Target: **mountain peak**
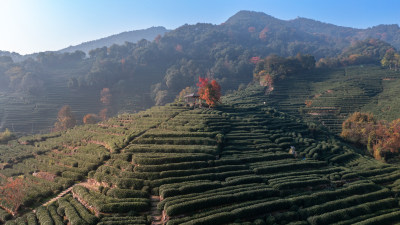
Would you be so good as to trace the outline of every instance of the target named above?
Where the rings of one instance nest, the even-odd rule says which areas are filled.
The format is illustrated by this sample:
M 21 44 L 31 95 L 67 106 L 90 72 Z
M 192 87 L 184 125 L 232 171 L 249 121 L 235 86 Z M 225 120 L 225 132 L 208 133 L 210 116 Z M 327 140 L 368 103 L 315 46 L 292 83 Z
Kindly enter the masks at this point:
M 234 15 L 229 18 L 225 23 L 226 24 L 230 24 L 230 25 L 252 21 L 258 21 L 256 20 L 263 21 L 271 21 L 269 22 L 276 21 L 281 21 L 281 20 L 266 14 L 262 12 L 258 12 L 245 10 L 241 10 Z

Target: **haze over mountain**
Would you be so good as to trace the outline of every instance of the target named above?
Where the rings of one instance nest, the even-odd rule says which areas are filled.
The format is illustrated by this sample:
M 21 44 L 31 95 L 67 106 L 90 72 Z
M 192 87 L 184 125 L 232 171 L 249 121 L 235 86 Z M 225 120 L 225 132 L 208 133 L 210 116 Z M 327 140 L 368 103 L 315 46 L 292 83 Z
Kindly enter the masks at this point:
M 50 129 L 56 118 L 58 109 L 67 104 L 71 106 L 79 119 L 88 113 L 96 113 L 104 107 L 100 100 L 99 94 L 103 88 L 109 88 L 113 99 L 110 106 L 111 115 L 120 112 L 133 112 L 155 104 L 160 105 L 173 101 L 180 91 L 186 87 L 194 88 L 199 76 L 214 78 L 221 84 L 224 92 L 237 89 L 241 85 L 245 85 L 252 81 L 255 64 L 250 60 L 254 57 L 261 59 L 269 55 L 274 54 L 285 57 L 295 56 L 299 53 L 313 55 L 317 61 L 323 58 L 336 57 L 347 57 L 352 54 L 370 54 L 368 48 L 385 47 L 379 50 L 371 50 L 375 57 L 381 57 L 376 53 L 392 46 L 400 48 L 400 28 L 396 25 L 381 25 L 366 29 L 347 28 L 303 18 L 292 20 L 281 20 L 260 12 L 240 11 L 228 19 L 225 23 L 218 25 L 200 23 L 193 25 L 184 25 L 150 41 L 143 40 L 136 43 L 129 43 L 94 49 L 89 57 L 85 59 L 85 53 L 81 51 L 70 52 L 39 52 L 34 59 L 21 62 L 14 62 L 6 57 L 1 59 L 0 70 L 0 106 L 1 129 L 13 127 L 15 131 L 32 132 Z M 369 37 L 373 37 L 389 43 L 372 41 L 369 47 L 354 49 L 346 53 L 346 49 L 358 41 Z M 90 44 L 104 45 L 108 40 L 116 40 L 120 37 L 131 36 L 128 32 L 84 44 L 84 48 Z M 149 29 L 165 32 L 165 27 Z M 374 57 L 373 61 L 376 65 L 379 61 Z M 5 56 L 11 54 L 2 52 Z
M 168 30 L 164 27 L 152 27 L 147 29 L 128 31 L 95 40 L 85 42 L 78 45 L 72 46 L 56 51 L 62 53 L 69 52 L 82 51 L 87 54 L 90 50 L 103 47 L 109 47 L 114 44 L 121 45 L 125 43 L 125 42 L 129 42 L 134 43 L 140 40 L 145 39 L 151 41 L 159 35 L 164 35 Z M 10 56 L 14 62 L 20 62 L 28 58 L 35 58 L 38 53 L 29 54 L 23 55 L 15 52 L 3 51 L 0 50 L 0 56 Z
M 151 28 L 139 30 L 128 31 L 95 40 L 82 43 L 82 44 L 68 47 L 57 51 L 62 53 L 67 52 L 73 52 L 78 50 L 87 53 L 93 49 L 104 47 L 109 47 L 114 44 L 121 45 L 127 42 L 135 43 L 141 39 L 145 39 L 151 41 L 159 35 L 164 35 L 168 30 L 164 27 L 151 27 Z

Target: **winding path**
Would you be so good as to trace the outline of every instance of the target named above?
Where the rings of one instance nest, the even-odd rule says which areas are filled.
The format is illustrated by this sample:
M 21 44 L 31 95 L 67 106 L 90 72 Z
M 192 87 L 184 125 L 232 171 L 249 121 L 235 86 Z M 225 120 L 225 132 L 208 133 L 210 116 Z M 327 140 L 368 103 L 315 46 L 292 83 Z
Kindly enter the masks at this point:
M 77 184 L 75 184 L 66 189 L 62 192 L 58 194 L 58 195 L 47 202 L 43 204 L 43 206 L 47 206 L 56 201 L 60 198 L 64 196 L 70 192 L 71 192 L 71 191 L 75 185 L 79 185 Z

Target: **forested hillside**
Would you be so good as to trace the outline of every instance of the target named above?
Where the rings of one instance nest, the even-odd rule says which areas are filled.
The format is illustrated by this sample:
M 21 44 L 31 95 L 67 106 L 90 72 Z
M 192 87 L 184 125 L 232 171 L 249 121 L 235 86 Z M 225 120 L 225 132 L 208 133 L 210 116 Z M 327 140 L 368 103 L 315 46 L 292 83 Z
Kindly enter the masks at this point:
M 65 105 L 69 105 L 79 122 L 88 113 L 98 114 L 105 107 L 101 100 L 100 92 L 105 88 L 110 90 L 111 100 L 107 107 L 109 116 L 121 112 L 133 112 L 155 105 L 161 105 L 173 101 L 180 91 L 187 87 L 194 87 L 200 76 L 216 79 L 225 93 L 244 86 L 253 80 L 253 73 L 257 63 L 266 57 L 274 54 L 282 57 L 295 56 L 299 54 L 313 56 L 319 66 L 330 68 L 356 64 L 379 64 L 380 59 L 373 58 L 377 55 L 381 56 L 381 52 L 361 51 L 357 47 L 360 39 L 375 37 L 389 42 L 370 41 L 371 47 L 380 46 L 384 49 L 391 48 L 390 44 L 397 46 L 398 35 L 397 26 L 381 26 L 363 30 L 358 30 L 302 19 L 288 21 L 280 20 L 262 13 L 241 11 L 220 25 L 205 24 L 185 25 L 156 38 L 152 41 L 142 40 L 136 43 L 128 43 L 90 50 L 87 58 L 81 50 L 71 53 L 46 52 L 40 53 L 34 58 L 19 62 L 14 62 L 7 55 L 0 58 L 0 130 L 8 128 L 15 132 L 36 133 L 50 130 L 56 120 L 58 110 Z M 349 49 L 355 53 L 349 55 Z M 317 32 L 317 27 L 322 29 Z
M 266 87 L 254 85 L 223 98 L 223 104 L 213 109 L 188 107 L 178 103 L 152 108 L 136 114 L 124 114 L 93 125 L 79 126 L 62 132 L 24 137 L 0 146 L 2 154 L 0 220 L 8 224 L 223 224 L 229 223 L 242 224 L 392 224 L 400 219 L 398 199 L 400 172 L 399 167 L 380 162 L 364 155 L 362 151 L 353 148 L 328 133 L 272 108 L 265 94 Z

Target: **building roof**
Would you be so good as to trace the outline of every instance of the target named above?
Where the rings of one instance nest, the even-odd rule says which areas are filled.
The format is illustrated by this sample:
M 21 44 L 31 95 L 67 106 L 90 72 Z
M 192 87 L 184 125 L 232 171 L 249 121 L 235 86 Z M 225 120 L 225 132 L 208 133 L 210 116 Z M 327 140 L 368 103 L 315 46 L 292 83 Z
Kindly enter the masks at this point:
M 183 97 L 186 98 L 196 98 L 201 97 L 196 93 L 193 93 L 189 94 Z

